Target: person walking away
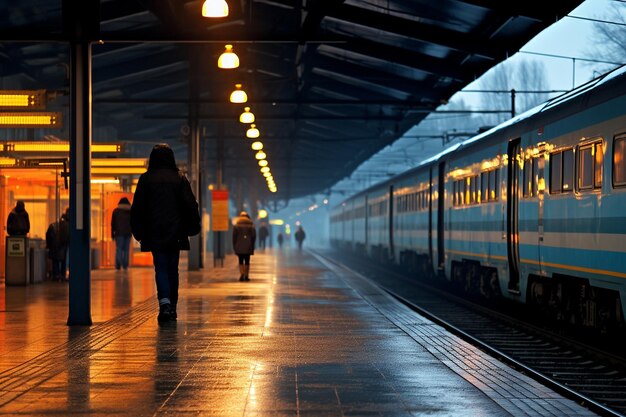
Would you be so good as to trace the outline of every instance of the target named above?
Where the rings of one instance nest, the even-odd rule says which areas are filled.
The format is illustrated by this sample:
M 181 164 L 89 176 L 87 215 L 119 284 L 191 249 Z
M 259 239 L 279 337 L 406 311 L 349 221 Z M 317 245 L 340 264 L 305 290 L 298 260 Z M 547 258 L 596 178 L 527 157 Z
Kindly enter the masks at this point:
M 295 238 L 297 242 L 298 246 L 298 249 L 301 250 L 303 242 L 306 237 L 306 235 L 302 227 L 303 226 L 299 226 L 295 234 Z
M 115 266 L 116 271 L 122 269 L 127 270 L 129 263 L 129 257 L 130 241 L 132 233 L 131 229 L 130 216 L 131 204 L 127 197 L 122 197 L 119 201 L 118 206 L 112 211 L 111 226 L 111 233 L 116 245 Z
M 233 231 L 232 235 L 233 249 L 238 258 L 240 275 L 239 281 L 249 281 L 250 256 L 254 254 L 256 235 L 256 231 L 254 225 L 247 212 L 242 211 L 239 216 L 235 219 Z
M 46 247 L 48 250 L 48 257 L 51 261 L 52 265 L 52 279 L 58 281 L 67 281 L 67 277 L 66 273 L 67 269 L 67 253 L 69 246 L 69 207 L 64 213 L 59 220 L 52 223 L 49 226 L 46 233 Z
M 266 247 L 266 240 L 268 237 L 269 233 L 267 225 L 264 223 L 262 223 L 259 228 L 259 248 L 261 249 L 265 249 Z
M 15 207 L 13 209 L 9 214 L 7 220 L 7 232 L 9 236 L 25 236 L 29 233 L 30 229 L 30 224 L 28 212 L 25 210 L 25 206 L 24 201 L 18 200 Z
M 283 245 L 284 239 L 283 235 L 280 231 L 277 236 L 277 241 L 280 249 L 281 247 L 282 249 L 282 243 Z
M 188 180 L 177 168 L 173 151 L 168 144 L 158 144 L 153 147 L 149 159 L 148 170 L 140 176 L 131 207 L 131 233 L 141 245 L 141 252 L 152 252 L 159 307 L 158 322 L 162 323 L 177 319 L 179 276 L 178 270 L 180 251 L 190 249 L 189 237 L 199 233 L 201 228 L 200 222 L 199 207 Z

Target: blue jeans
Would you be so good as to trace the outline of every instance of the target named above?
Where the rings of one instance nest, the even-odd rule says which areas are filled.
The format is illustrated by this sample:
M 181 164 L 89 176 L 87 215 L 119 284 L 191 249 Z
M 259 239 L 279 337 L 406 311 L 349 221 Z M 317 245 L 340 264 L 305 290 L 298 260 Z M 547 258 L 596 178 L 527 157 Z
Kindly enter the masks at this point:
M 130 242 L 131 236 L 116 236 L 115 239 L 116 245 L 115 268 L 119 270 L 121 266 L 124 270 L 128 268 L 129 260 L 129 252 Z
M 177 303 L 178 297 L 179 278 L 178 271 L 179 257 L 180 251 L 175 251 L 173 252 L 152 252 L 155 271 L 155 276 L 157 288 L 157 296 L 160 304 L 170 303 L 175 308 Z

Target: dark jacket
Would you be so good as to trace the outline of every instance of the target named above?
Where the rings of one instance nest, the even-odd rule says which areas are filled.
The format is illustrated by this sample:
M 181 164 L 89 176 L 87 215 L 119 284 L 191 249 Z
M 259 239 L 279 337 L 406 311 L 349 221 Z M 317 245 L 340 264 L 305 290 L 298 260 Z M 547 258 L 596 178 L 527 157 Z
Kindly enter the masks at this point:
M 233 249 L 237 255 L 253 255 L 254 253 L 256 236 L 256 231 L 252 220 L 247 217 L 236 217 L 232 235 Z
M 63 215 L 59 221 L 51 223 L 48 228 L 46 234 L 46 247 L 48 250 L 48 258 L 55 260 L 66 260 L 67 251 L 69 244 L 69 221 L 66 215 Z
M 7 221 L 7 233 L 11 236 L 23 236 L 28 234 L 30 229 L 30 225 L 29 216 L 27 212 L 24 207 L 24 202 L 18 201 L 15 207 L 9 214 Z
M 189 250 L 190 246 L 188 237 L 200 233 L 200 220 L 198 204 L 193 193 L 189 182 L 185 176 L 177 170 L 172 150 L 168 147 L 155 147 L 150 156 L 148 171 L 140 176 L 131 208 L 131 228 L 133 236 L 140 242 L 142 251 L 170 252 L 180 250 Z
M 117 207 L 113 210 L 112 214 L 111 223 L 111 230 L 112 238 L 119 236 L 130 236 L 132 232 L 131 227 L 130 219 L 131 215 L 130 216 L 131 205 L 129 201 L 125 196 L 119 202 Z
M 303 229 L 301 228 L 299 228 L 295 233 L 295 237 L 296 241 L 301 242 L 305 239 L 306 235 Z

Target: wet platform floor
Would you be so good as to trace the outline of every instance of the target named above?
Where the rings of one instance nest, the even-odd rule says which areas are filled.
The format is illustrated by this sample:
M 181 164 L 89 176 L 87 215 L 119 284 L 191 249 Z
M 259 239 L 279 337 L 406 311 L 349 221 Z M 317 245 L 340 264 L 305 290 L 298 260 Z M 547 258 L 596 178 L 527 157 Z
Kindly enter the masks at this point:
M 239 282 L 234 257 L 228 258 L 224 268 L 208 268 L 200 272 L 181 272 L 181 293 L 177 322 L 158 326 L 153 270 L 141 267 L 127 271 L 101 270 L 92 274 L 92 315 L 93 327 L 67 327 L 67 283 L 48 282 L 27 287 L 0 288 L 0 363 L 0 415 L 215 416 L 545 416 L 590 415 L 594 414 L 495 360 L 403 306 L 351 271 L 334 266 L 313 252 L 269 251 L 257 253 L 252 259 L 251 282 Z

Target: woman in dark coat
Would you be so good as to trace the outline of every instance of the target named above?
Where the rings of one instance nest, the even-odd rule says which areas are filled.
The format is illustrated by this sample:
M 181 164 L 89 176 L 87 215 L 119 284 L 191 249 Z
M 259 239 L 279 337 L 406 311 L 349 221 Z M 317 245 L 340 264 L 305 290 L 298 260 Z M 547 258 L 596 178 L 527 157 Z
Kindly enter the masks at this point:
M 177 168 L 173 151 L 167 144 L 159 144 L 154 146 L 149 158 L 148 171 L 140 176 L 131 208 L 131 227 L 133 236 L 139 241 L 143 252 L 152 252 L 157 290 L 157 295 L 160 307 L 158 321 L 164 322 L 177 319 L 176 309 L 178 298 L 179 275 L 178 269 L 180 250 L 190 250 L 190 245 L 188 237 L 198 234 L 200 230 L 200 220 L 198 204 L 187 179 Z
M 254 225 L 247 212 L 242 211 L 239 216 L 235 219 L 232 237 L 233 249 L 239 260 L 240 281 L 249 281 L 250 256 L 254 254 L 256 235 L 256 231 Z

